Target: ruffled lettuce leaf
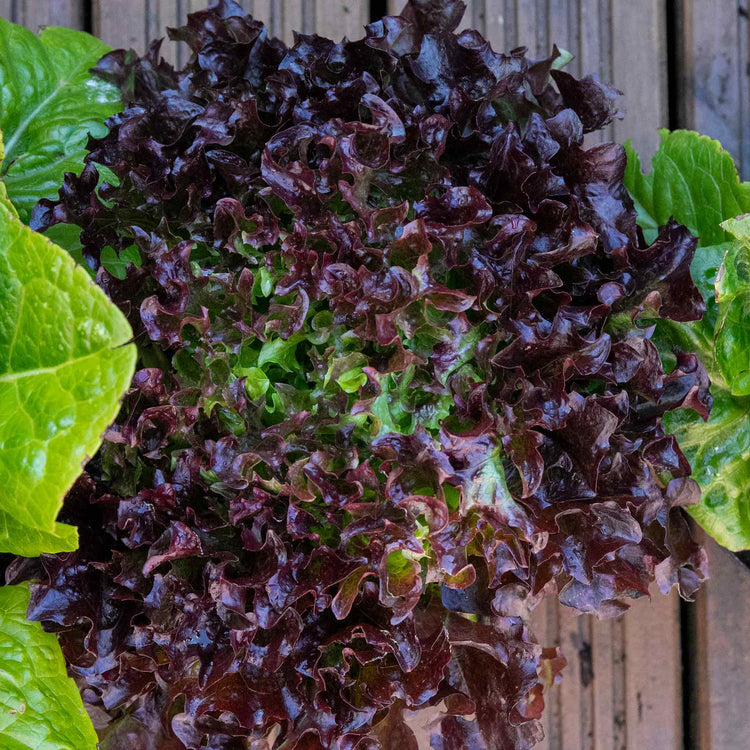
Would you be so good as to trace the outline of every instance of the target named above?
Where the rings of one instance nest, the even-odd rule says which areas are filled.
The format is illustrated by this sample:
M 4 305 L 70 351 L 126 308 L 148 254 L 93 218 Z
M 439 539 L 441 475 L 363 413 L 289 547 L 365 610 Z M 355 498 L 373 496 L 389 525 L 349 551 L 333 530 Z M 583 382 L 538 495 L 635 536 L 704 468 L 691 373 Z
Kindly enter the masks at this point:
M 0 734 L 2 747 L 6 750 L 94 750 L 97 746 L 97 735 L 85 710 L 75 682 L 67 676 L 65 662 L 56 638 L 53 634 L 45 633 L 40 624 L 29 622 L 25 616 L 30 596 L 26 586 L 5 586 L 0 588 Z
M 127 320 L 65 251 L 21 223 L 7 200 L 0 199 L 0 447 L 0 479 L 3 489 L 0 498 L 0 551 L 29 556 L 47 552 L 71 551 L 78 546 L 76 528 L 55 522 L 64 495 L 80 472 L 83 462 L 97 451 L 103 431 L 118 413 L 119 399 L 131 379 L 135 363 L 135 346 L 125 345 L 133 335 Z
M 28 221 L 33 207 L 40 198 L 54 196 L 65 172 L 81 172 L 88 135 L 98 136 L 105 132 L 104 120 L 120 109 L 119 91 L 89 71 L 110 48 L 94 37 L 81 31 L 48 26 L 37 36 L 27 29 L 0 18 L 0 127 L 6 135 L 6 158 L 0 170 L 0 176 L 22 220 Z
M 80 226 L 83 258 L 135 328 L 142 364 L 103 445 L 69 493 L 65 508 L 81 531 L 82 548 L 70 555 L 44 556 L 35 572 L 29 618 L 54 624 L 69 665 L 84 687 L 95 691 L 112 722 L 109 746 L 222 747 L 259 744 L 273 731 L 278 746 L 370 747 L 369 732 L 388 716 L 384 734 L 394 736 L 401 712 L 444 704 L 435 748 L 528 748 L 538 736 L 539 682 L 546 658 L 524 624 L 529 601 L 552 590 L 577 610 L 616 616 L 655 579 L 689 598 L 705 576 L 705 553 L 692 541 L 681 507 L 699 496 L 677 444 L 662 431 L 661 415 L 686 403 L 708 411 L 708 380 L 698 360 L 685 355 L 666 373 L 653 344 L 627 313 L 659 295 L 662 316 L 697 321 L 705 306 L 689 275 L 696 239 L 672 221 L 652 244 L 643 242 L 623 179 L 626 152 L 612 143 L 584 150 L 584 135 L 612 121 L 615 89 L 556 69 L 557 50 L 546 61 L 496 53 L 474 32 L 455 33 L 464 3 L 411 0 L 402 13 L 367 26 L 364 39 L 342 43 L 301 34 L 288 49 L 234 3 L 224 0 L 169 33 L 194 53 L 180 72 L 159 60 L 156 45 L 142 58 L 121 50 L 104 57 L 97 70 L 120 86 L 126 110 L 109 120 L 107 135 L 90 141 L 84 172 L 65 178 L 58 200 L 38 203 L 31 223 L 42 230 L 61 223 Z M 100 188 L 100 167 L 112 170 L 119 184 Z
M 715 360 L 734 396 L 750 396 L 750 324 L 747 319 L 750 312 L 750 213 L 722 222 L 722 227 L 736 239 L 730 246 L 718 271 L 716 284 L 717 322 L 715 337 Z
M 3 182 L 0 179 L 0 205 L 7 209 L 10 214 L 16 217 L 18 216 L 17 212 L 15 208 L 8 197 L 7 190 Z M 3 164 L 4 154 L 4 141 L 2 131 L 0 131 L 0 164 Z
M 699 247 L 715 246 L 729 240 L 727 233 L 720 225 L 722 221 L 747 211 L 750 204 L 750 183 L 741 182 L 731 155 L 715 140 L 692 131 L 661 129 L 661 145 L 653 157 L 651 173 L 642 174 L 640 160 L 629 142 L 625 145 L 628 155 L 625 182 L 636 204 L 639 223 L 647 234 L 666 224 L 672 216 L 688 227 L 699 239 Z
M 692 278 L 706 300 L 706 313 L 701 321 L 683 323 L 672 320 L 658 320 L 654 338 L 665 361 L 674 360 L 673 347 L 696 353 L 706 367 L 712 383 L 713 407 L 708 425 L 696 413 L 686 410 L 664 414 L 664 424 L 676 437 L 702 490 L 701 503 L 688 509 L 698 523 L 721 544 L 733 550 L 750 548 L 750 283 L 748 276 L 748 217 L 738 215 L 750 212 L 750 182 L 741 182 L 731 157 L 717 141 L 690 131 L 661 131 L 662 139 L 649 174 L 642 174 L 639 157 L 629 145 L 625 183 L 635 200 L 639 223 L 647 237 L 674 217 L 698 237 L 699 246 L 691 265 Z

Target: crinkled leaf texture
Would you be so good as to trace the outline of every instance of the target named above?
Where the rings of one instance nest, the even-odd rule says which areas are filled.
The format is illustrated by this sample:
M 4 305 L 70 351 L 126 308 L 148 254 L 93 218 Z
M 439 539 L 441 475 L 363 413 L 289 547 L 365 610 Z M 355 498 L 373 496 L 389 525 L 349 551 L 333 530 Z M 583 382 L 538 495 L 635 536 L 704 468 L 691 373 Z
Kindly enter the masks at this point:
M 672 216 L 688 227 L 699 239 L 699 247 L 718 245 L 728 240 L 727 232 L 720 226 L 722 221 L 746 212 L 750 203 L 750 182 L 741 182 L 731 155 L 715 140 L 692 131 L 662 129 L 660 145 L 652 160 L 652 172 L 642 174 L 639 158 L 630 144 L 625 144 L 629 158 L 624 181 L 634 199 L 638 213 L 639 224 L 647 231 L 655 232 L 657 228 L 666 224 Z
M 32 208 L 41 197 L 53 197 L 65 172 L 81 172 L 88 134 L 101 135 L 104 120 L 120 108 L 119 93 L 114 86 L 91 74 L 90 69 L 110 49 L 96 38 L 83 32 L 59 27 L 46 27 L 37 35 L 0 17 L 0 129 L 6 134 L 6 159 L 0 170 L 0 175 L 22 220 L 28 221 Z
M 707 425 L 696 412 L 683 411 L 666 414 L 663 421 L 685 452 L 702 491 L 701 503 L 688 509 L 701 526 L 720 543 L 734 551 L 750 548 L 750 279 L 748 275 L 748 217 L 743 215 L 750 210 L 750 182 L 740 182 L 733 160 L 717 141 L 690 131 L 661 131 L 662 139 L 649 174 L 642 174 L 638 157 L 629 146 L 625 182 L 636 202 L 639 223 L 647 235 L 674 217 L 698 236 L 699 246 L 691 265 L 692 277 L 706 300 L 707 310 L 702 321 L 682 323 L 668 320 L 657 321 L 655 339 L 666 362 L 673 359 L 673 346 L 697 353 L 706 367 L 712 383 L 713 409 Z
M 715 336 L 715 356 L 717 364 L 733 396 L 750 396 L 750 297 L 750 213 L 724 221 L 721 225 L 734 239 L 727 251 L 718 272 L 715 287 L 716 291 L 717 317 Z
M 218 2 L 169 33 L 193 52 L 181 71 L 161 60 L 157 43 L 142 57 L 120 49 L 104 57 L 97 70 L 121 89 L 125 110 L 109 119 L 107 135 L 91 141 L 84 172 L 66 177 L 57 198 L 35 206 L 32 226 L 78 225 L 85 261 L 134 327 L 142 363 L 100 450 L 66 498 L 63 515 L 82 530 L 79 551 L 13 564 L 9 580 L 33 579 L 29 616 L 54 629 L 86 695 L 113 719 L 106 740 L 118 748 L 132 735 L 142 746 L 238 749 L 274 738 L 284 748 L 372 748 L 410 742 L 411 711 L 437 707 L 434 747 L 445 750 L 527 748 L 540 738 L 541 681 L 557 674 L 560 658 L 535 643 L 528 627 L 528 608 L 549 593 L 575 609 L 614 617 L 657 582 L 689 598 L 705 577 L 705 555 L 692 537 L 681 507 L 697 501 L 698 490 L 678 445 L 662 428 L 663 413 L 689 406 L 707 416 L 711 403 L 705 371 L 696 357 L 682 353 L 667 373 L 639 315 L 697 321 L 705 308 L 689 272 L 696 241 L 684 226 L 671 221 L 648 243 L 638 231 L 634 206 L 624 186 L 625 151 L 613 143 L 586 148 L 583 136 L 612 122 L 618 92 L 590 75 L 580 80 L 559 68 L 560 54 L 530 61 L 522 48 L 502 55 L 475 31 L 457 32 L 464 3 L 411 0 L 402 13 L 368 25 L 363 39 L 341 42 L 300 34 L 289 49 L 233 2 Z M 102 166 L 117 176 L 117 184 L 100 184 Z
M 75 682 L 67 676 L 66 665 L 55 636 L 44 632 L 39 624 L 30 622 L 25 617 L 29 596 L 27 586 L 5 586 L 0 588 L 0 745 L 5 750 L 94 750 L 97 746 L 97 735 L 85 710 Z
M 64 495 L 81 471 L 83 462 L 97 451 L 102 434 L 119 410 L 119 399 L 131 379 L 135 363 L 135 346 L 126 344 L 133 334 L 124 316 L 91 281 L 86 273 L 60 248 L 22 224 L 6 204 L 0 202 L 0 447 L 0 480 L 3 490 L 0 500 L 0 551 L 28 556 L 76 549 L 79 541 L 74 527 L 55 523 Z
M 0 181 L 0 205 L 6 208 L 11 215 L 17 218 L 18 216 L 17 210 L 8 197 L 7 190 L 1 179 Z M 4 141 L 2 131 L 0 129 L 0 166 L 3 162 L 4 156 Z

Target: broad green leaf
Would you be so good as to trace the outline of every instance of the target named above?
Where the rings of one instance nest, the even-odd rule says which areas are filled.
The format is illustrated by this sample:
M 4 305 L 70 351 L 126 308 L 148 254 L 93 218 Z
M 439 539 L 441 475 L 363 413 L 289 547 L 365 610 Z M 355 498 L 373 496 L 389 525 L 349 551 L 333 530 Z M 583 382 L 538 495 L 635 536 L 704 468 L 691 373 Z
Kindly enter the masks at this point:
M 714 382 L 712 386 L 713 404 L 711 417 L 707 425 L 687 410 L 670 413 L 665 423 L 690 461 L 693 471 L 693 477 L 702 488 L 701 504 L 689 508 L 690 513 L 706 532 L 729 549 L 740 550 L 748 547 L 750 536 L 750 430 L 748 426 L 750 411 L 750 397 L 734 397 L 723 387 Z
M 45 236 L 54 243 L 68 252 L 76 263 L 80 264 L 92 278 L 95 278 L 95 271 L 86 265 L 83 256 L 83 247 L 80 241 L 81 228 L 76 225 L 63 223 L 53 225 L 44 231 Z
M 690 271 L 706 302 L 707 310 L 702 321 L 685 324 L 668 321 L 658 321 L 654 338 L 666 363 L 671 361 L 674 346 L 699 354 L 711 378 L 714 404 L 708 425 L 691 410 L 665 414 L 664 426 L 675 434 L 693 469 L 693 476 L 702 488 L 701 504 L 689 509 L 696 521 L 720 543 L 734 550 L 750 548 L 750 264 L 750 220 L 738 215 L 750 211 L 750 183 L 741 183 L 731 157 L 717 141 L 688 131 L 662 132 L 661 146 L 653 158 L 651 174 L 642 175 L 638 158 L 629 145 L 625 182 L 634 199 L 639 222 L 647 239 L 653 239 L 659 227 L 673 216 L 699 237 L 699 245 Z
M 715 346 L 716 362 L 732 394 L 736 396 L 750 396 L 750 214 L 723 222 L 722 227 L 731 232 L 735 239 L 725 256 L 716 280 L 716 301 L 718 305 L 718 317 L 715 334 Z
M 561 47 L 558 47 L 559 56 L 552 62 L 551 68 L 555 70 L 560 70 L 565 68 L 572 61 L 574 57 L 573 53 Z
M 336 381 L 344 392 L 349 393 L 357 393 L 362 386 L 366 384 L 368 380 L 367 375 L 363 372 L 361 368 L 353 368 L 348 370 L 336 379 Z
M 733 239 L 743 244 L 747 247 L 750 246 L 750 217 L 746 214 L 728 219 L 722 223 L 722 228 L 731 235 Z M 747 279 L 743 279 L 743 283 L 747 283 Z M 749 182 L 744 184 L 750 185 Z
M 0 205 L 4 206 L 11 214 L 17 217 L 17 211 L 8 198 L 7 191 L 4 184 L 0 180 Z M 4 156 L 4 144 L 2 132 L 0 129 L 0 165 L 2 165 Z
M 258 358 L 257 366 L 262 367 L 265 365 L 276 365 L 286 372 L 292 372 L 297 368 L 296 351 L 297 345 L 305 338 L 300 334 L 295 334 L 286 339 L 279 338 L 264 342 L 260 351 Z
M 101 262 L 107 271 L 116 278 L 122 280 L 126 278 L 128 265 L 132 264 L 137 268 L 141 266 L 142 260 L 139 252 L 134 244 L 118 252 L 110 246 L 106 246 L 102 249 L 101 256 Z
M 264 395 L 268 390 L 270 386 L 270 381 L 266 376 L 263 370 L 257 367 L 253 367 L 245 368 L 237 367 L 232 370 L 237 376 L 246 378 L 245 383 L 246 390 L 252 399 L 257 399 Z
M 67 676 L 65 662 L 56 637 L 43 631 L 40 624 L 27 621 L 25 616 L 29 600 L 29 592 L 25 586 L 5 586 L 0 588 L 0 747 L 6 750 L 94 750 L 97 746 L 97 735 L 87 714 L 74 681 Z
M 0 18 L 0 128 L 5 134 L 5 160 L 0 170 L 0 176 L 22 220 L 28 221 L 33 205 L 43 197 L 55 197 L 65 172 L 81 172 L 89 132 L 98 137 L 105 133 L 104 120 L 121 108 L 117 88 L 92 74 L 90 70 L 110 48 L 86 33 L 58 27 L 47 27 L 37 36 L 24 28 Z
M 135 362 L 135 346 L 125 345 L 133 335 L 125 318 L 66 252 L 19 222 L 6 206 L 0 204 L 0 488 L 0 551 L 32 557 L 42 552 L 73 550 L 78 546 L 75 528 L 55 523 L 65 493 L 80 472 L 83 462 L 97 451 L 101 434 L 116 415 L 120 398 L 131 379 Z
M 741 183 L 731 155 L 723 149 L 718 141 L 687 130 L 669 131 L 662 129 L 660 146 L 652 160 L 652 172 L 642 175 L 640 161 L 630 143 L 626 144 L 628 160 L 624 182 L 635 199 L 641 225 L 645 230 L 654 229 L 667 223 L 672 215 L 700 239 L 701 245 L 708 246 L 726 242 L 729 238 L 720 225 L 722 221 L 750 210 L 750 183 Z

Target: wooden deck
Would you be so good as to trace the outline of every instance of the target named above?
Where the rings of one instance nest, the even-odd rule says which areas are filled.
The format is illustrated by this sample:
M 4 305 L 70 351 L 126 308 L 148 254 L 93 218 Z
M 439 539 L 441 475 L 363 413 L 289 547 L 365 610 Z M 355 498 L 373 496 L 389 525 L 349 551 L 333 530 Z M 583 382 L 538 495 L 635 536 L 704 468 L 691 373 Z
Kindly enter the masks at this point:
M 545 644 L 561 644 L 569 661 L 562 684 L 549 694 L 543 750 L 740 750 L 750 746 L 750 572 L 735 558 L 708 541 L 711 580 L 692 604 L 681 603 L 675 595 L 638 601 L 624 618 L 600 622 L 590 617 L 577 617 L 550 600 L 534 614 L 536 634 Z M 571 65 L 573 73 L 595 72 L 625 92 L 626 119 L 611 126 L 601 138 L 633 139 L 637 149 L 648 156 L 657 147 L 657 127 L 690 127 L 720 139 L 733 155 L 745 179 L 750 178 L 750 29 L 747 0 L 469 0 L 464 25 L 480 29 L 499 50 L 526 44 L 534 55 L 547 55 L 553 42 L 577 54 Z M 0 15 L 35 29 L 40 25 L 54 24 L 87 29 L 114 46 L 131 46 L 142 51 L 148 40 L 183 21 L 186 14 L 207 4 L 207 0 L 0 0 Z M 362 27 L 386 3 L 355 0 L 243 0 L 242 5 L 268 24 L 273 34 L 290 41 L 292 29 L 335 37 L 358 37 Z M 164 55 L 182 63 L 186 50 L 167 42 Z M 398 10 L 405 0 L 390 0 L 390 10 Z

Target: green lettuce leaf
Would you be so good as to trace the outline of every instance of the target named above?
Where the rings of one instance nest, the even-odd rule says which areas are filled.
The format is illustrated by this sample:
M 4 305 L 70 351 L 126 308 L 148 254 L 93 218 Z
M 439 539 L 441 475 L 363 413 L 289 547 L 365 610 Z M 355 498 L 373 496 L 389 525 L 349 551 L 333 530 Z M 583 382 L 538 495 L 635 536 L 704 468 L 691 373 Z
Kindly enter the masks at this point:
M 21 223 L 5 203 L 0 202 L 0 488 L 0 551 L 32 557 L 43 552 L 69 551 L 77 547 L 77 530 L 55 522 L 64 495 L 81 471 L 82 463 L 98 449 L 101 434 L 117 414 L 120 396 L 128 386 L 134 370 L 136 352 L 133 344 L 124 346 L 133 334 L 124 316 L 65 251 Z
M 17 212 L 15 208 L 8 197 L 7 190 L 3 182 L 0 179 L 0 205 L 6 208 L 10 214 L 17 218 L 18 216 Z M 2 165 L 4 157 L 4 142 L 2 132 L 0 129 L 0 165 Z
M 718 141 L 691 131 L 683 130 L 669 131 L 662 128 L 660 146 L 652 159 L 652 171 L 648 174 L 642 174 L 640 160 L 629 142 L 625 145 L 628 157 L 625 182 L 636 204 L 639 221 L 649 240 L 648 231 L 654 232 L 673 216 L 699 238 L 701 246 L 716 245 L 727 241 L 729 237 L 719 223 L 750 210 L 750 183 L 741 183 L 731 155 L 723 149 Z
M 97 735 L 86 712 L 74 681 L 67 676 L 65 662 L 56 637 L 43 631 L 40 624 L 27 621 L 25 616 L 29 600 L 29 592 L 25 586 L 5 586 L 0 588 L 0 746 L 5 750 L 94 750 L 97 745 Z
M 725 255 L 717 276 L 716 284 L 717 322 L 715 334 L 715 354 L 717 364 L 730 388 L 732 394 L 736 396 L 750 396 L 750 213 L 721 223 L 722 227 L 736 238 Z
M 701 503 L 688 509 L 699 524 L 720 543 L 733 550 L 750 548 L 750 280 L 748 276 L 748 255 L 750 228 L 747 217 L 737 216 L 750 211 L 750 183 L 740 181 L 733 160 L 717 141 L 690 131 L 661 131 L 661 144 L 652 161 L 652 172 L 644 175 L 637 155 L 627 143 L 628 161 L 625 182 L 635 201 L 639 223 L 650 241 L 671 216 L 688 227 L 700 240 L 690 271 L 706 302 L 707 310 L 702 321 L 684 324 L 659 319 L 654 338 L 665 362 L 673 359 L 673 347 L 699 354 L 711 377 L 714 406 L 707 426 L 694 412 L 682 410 L 664 415 L 665 428 L 675 434 L 693 469 L 693 476 L 703 489 Z
M 27 222 L 33 207 L 39 199 L 55 197 L 65 172 L 81 172 L 89 133 L 99 137 L 105 133 L 104 120 L 121 108 L 118 89 L 88 72 L 110 48 L 97 39 L 83 32 L 48 26 L 37 36 L 28 30 L 0 18 L 0 128 L 6 135 L 6 158 L 0 170 L 0 176 L 22 220 Z

